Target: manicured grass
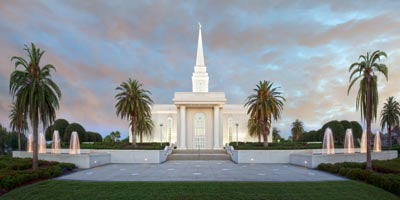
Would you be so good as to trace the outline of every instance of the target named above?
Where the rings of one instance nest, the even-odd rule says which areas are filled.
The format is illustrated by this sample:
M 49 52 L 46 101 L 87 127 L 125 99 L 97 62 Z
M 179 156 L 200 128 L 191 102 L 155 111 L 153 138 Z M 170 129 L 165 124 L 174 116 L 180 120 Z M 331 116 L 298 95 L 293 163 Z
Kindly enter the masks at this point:
M 351 181 L 325 182 L 298 182 L 282 183 L 228 182 L 92 182 L 62 181 L 50 180 L 16 189 L 4 195 L 1 199 L 24 199 L 35 200 L 52 199 L 56 200 L 71 199 L 81 199 L 92 200 L 107 199 L 111 200 L 136 199 L 286 199 L 325 199 L 323 200 L 361 199 L 365 200 L 382 199 L 388 200 L 393 199 L 398 199 L 398 197 L 379 188 L 359 182 Z

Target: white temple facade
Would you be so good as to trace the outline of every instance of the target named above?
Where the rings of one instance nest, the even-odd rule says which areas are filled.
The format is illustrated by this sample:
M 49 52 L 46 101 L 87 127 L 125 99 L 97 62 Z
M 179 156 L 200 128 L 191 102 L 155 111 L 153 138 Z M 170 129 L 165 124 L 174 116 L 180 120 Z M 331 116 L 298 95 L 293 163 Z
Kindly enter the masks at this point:
M 152 117 L 154 124 L 153 132 L 150 136 L 144 137 L 144 142 L 167 142 L 174 143 L 178 149 L 222 149 L 226 143 L 238 141 L 246 142 L 253 142 L 258 141 L 258 138 L 252 137 L 248 134 L 247 124 L 249 117 L 246 110 L 243 105 L 237 104 L 226 104 L 227 100 L 224 92 L 209 92 L 209 78 L 203 52 L 201 25 L 199 23 L 199 30 L 196 60 L 192 77 L 192 92 L 175 92 L 172 104 L 154 104 L 152 107 Z M 269 134 L 268 141 L 272 143 L 272 134 Z M 129 132 L 129 141 L 132 142 L 131 132 Z

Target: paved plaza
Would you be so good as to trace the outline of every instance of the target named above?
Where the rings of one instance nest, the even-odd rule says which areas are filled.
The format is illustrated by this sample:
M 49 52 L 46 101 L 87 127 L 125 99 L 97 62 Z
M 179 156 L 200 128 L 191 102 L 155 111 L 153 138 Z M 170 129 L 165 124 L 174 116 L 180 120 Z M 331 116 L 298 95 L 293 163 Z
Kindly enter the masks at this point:
M 277 182 L 315 181 L 341 181 L 346 179 L 327 173 L 316 170 L 285 164 L 235 164 L 230 161 L 222 160 L 201 160 L 197 161 L 181 160 L 168 161 L 162 164 L 111 164 L 90 169 L 79 171 L 56 179 L 62 180 L 99 181 L 254 181 Z

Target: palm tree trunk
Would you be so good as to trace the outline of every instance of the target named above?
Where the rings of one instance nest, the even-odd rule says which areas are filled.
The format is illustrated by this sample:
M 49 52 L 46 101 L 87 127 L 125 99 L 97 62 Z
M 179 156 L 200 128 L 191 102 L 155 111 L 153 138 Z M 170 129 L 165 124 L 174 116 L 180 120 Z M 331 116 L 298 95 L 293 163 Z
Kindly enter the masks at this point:
M 261 134 L 258 134 L 258 143 L 261 143 Z
M 388 135 L 389 149 L 390 151 L 392 148 L 392 144 L 391 129 L 391 125 L 388 125 L 387 130 L 388 128 Z
M 266 125 L 264 128 L 263 136 L 264 142 L 263 140 L 263 145 L 264 147 L 268 147 L 268 128 Z
M 38 168 L 38 120 L 34 120 L 33 129 L 33 134 L 32 143 L 33 149 L 32 166 L 33 170 L 37 170 Z
M 21 151 L 21 132 L 18 131 L 17 133 L 18 139 L 18 150 Z
M 143 143 L 143 134 L 144 133 L 140 132 L 140 143 Z
M 368 77 L 367 82 L 367 111 L 367 117 L 366 121 L 367 125 L 367 151 L 366 156 L 367 156 L 366 160 L 367 160 L 366 166 L 366 170 L 372 171 L 371 152 L 371 129 L 372 111 L 372 92 L 371 81 L 371 77 Z
M 131 125 L 132 139 L 132 144 L 135 148 L 137 146 L 136 141 L 136 131 L 135 133 L 136 129 L 135 131 L 136 125 L 136 120 L 134 115 L 131 116 L 132 121 Z

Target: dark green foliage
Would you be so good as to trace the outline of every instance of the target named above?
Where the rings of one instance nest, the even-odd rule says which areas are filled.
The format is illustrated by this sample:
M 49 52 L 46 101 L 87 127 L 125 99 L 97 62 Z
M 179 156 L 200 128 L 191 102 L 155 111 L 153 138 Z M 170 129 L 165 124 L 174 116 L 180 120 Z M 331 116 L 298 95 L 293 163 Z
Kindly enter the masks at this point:
M 281 141 L 283 142 L 277 143 L 270 143 L 268 147 L 264 147 L 263 143 L 253 142 L 249 142 L 243 143 L 245 142 L 239 142 L 239 146 L 236 145 L 236 142 L 231 142 L 229 145 L 234 147 L 235 149 L 248 150 L 264 150 L 268 149 L 272 150 L 276 150 L 283 149 L 281 150 L 288 149 L 320 149 L 322 148 L 322 144 L 308 144 L 305 142 L 303 142 Z
M 67 120 L 63 119 L 57 119 L 52 126 L 53 131 L 54 130 L 58 130 L 59 132 L 60 138 L 64 138 L 65 131 L 68 126 L 69 126 L 69 122 Z
M 13 158 L 9 156 L 2 156 L 0 159 L 0 190 L 9 190 L 25 183 L 43 179 L 47 179 L 56 177 L 61 175 L 64 170 L 71 170 L 75 168 L 75 164 L 65 163 L 61 163 L 45 161 L 39 161 L 39 169 L 35 171 L 31 170 L 32 166 L 32 159 L 28 158 Z
M 351 121 L 353 136 L 355 140 L 354 140 L 355 142 L 357 138 L 361 140 L 363 130 L 362 127 L 359 122 L 355 121 Z
M 337 173 L 350 179 L 366 182 L 370 184 L 388 191 L 398 195 L 400 195 L 400 158 L 384 161 L 379 161 L 375 160 L 372 162 L 373 166 L 373 171 L 365 170 L 366 166 L 366 163 L 354 163 L 350 162 L 331 164 L 320 164 L 317 168 L 321 170 L 333 173 Z
M 73 131 L 76 131 L 78 133 L 79 141 L 82 142 L 86 142 L 87 140 L 86 131 L 80 124 L 76 123 L 71 123 L 65 130 L 63 138 L 63 140 L 65 143 L 69 143 L 70 142 L 70 138 Z
M 4 127 L 0 124 L 0 155 L 8 154 L 11 153 L 12 150 L 17 150 L 18 148 L 18 137 L 16 133 L 14 132 L 10 132 Z M 22 149 L 23 151 L 26 147 L 26 138 L 22 133 L 21 138 L 21 143 Z
M 137 145 L 135 146 L 126 142 L 109 142 L 103 141 L 105 142 L 96 142 L 92 144 L 81 144 L 81 149 L 150 149 L 163 149 L 164 147 L 169 145 L 169 143 L 163 143 L 161 147 L 160 143 L 137 143 Z M 106 136 L 105 141 L 107 138 Z
M 103 141 L 102 136 L 98 133 L 90 131 L 88 131 L 86 132 L 87 142 L 101 142 Z
M 323 132 L 329 127 L 332 131 L 334 139 L 337 143 L 343 144 L 344 140 L 345 133 L 345 129 L 342 124 L 338 121 L 334 120 L 336 121 L 331 121 L 325 124 L 322 128 Z

